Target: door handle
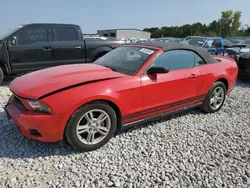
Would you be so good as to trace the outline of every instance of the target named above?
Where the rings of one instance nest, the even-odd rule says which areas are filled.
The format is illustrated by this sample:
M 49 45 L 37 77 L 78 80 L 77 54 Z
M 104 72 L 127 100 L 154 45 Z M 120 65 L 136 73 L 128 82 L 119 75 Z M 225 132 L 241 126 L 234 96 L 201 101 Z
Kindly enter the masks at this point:
M 78 49 L 82 48 L 82 46 L 75 46 L 76 49 Z
M 196 74 L 191 74 L 189 78 L 191 79 L 195 79 L 197 77 Z

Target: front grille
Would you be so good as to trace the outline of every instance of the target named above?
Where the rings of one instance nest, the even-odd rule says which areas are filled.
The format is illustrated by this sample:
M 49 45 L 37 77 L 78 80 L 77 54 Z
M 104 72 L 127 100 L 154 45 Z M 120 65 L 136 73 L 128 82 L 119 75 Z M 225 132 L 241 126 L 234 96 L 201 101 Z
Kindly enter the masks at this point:
M 25 106 L 22 102 L 18 97 L 14 95 L 13 102 L 18 108 L 24 111 L 26 111 L 27 110 Z

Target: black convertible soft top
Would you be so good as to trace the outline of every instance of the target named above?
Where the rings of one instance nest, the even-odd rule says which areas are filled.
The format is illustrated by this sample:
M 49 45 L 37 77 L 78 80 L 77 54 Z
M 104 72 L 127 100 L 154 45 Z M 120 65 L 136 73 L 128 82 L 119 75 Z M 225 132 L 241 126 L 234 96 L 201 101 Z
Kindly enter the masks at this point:
M 176 43 L 172 43 L 157 41 L 151 41 L 153 42 L 148 42 L 136 44 L 137 45 L 139 45 L 155 47 L 161 48 L 165 51 L 178 50 L 190 50 L 195 52 L 202 57 L 205 62 L 208 63 L 215 63 L 219 62 L 219 61 L 211 56 L 206 50 L 199 47 L 197 47 L 187 44 Z

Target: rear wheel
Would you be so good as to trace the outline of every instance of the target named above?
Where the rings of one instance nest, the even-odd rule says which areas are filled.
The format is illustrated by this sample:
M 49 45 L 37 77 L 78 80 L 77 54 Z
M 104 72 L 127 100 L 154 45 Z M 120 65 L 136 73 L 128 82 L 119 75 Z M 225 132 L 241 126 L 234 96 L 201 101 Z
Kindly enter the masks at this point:
M 226 95 L 226 89 L 225 85 L 221 82 L 217 81 L 219 82 L 215 82 L 209 91 L 209 92 L 206 97 L 203 103 L 202 108 L 203 111 L 209 113 L 213 113 L 219 111 L 222 107 L 224 103 Z
M 100 58 L 109 52 L 102 52 L 98 54 L 94 59 L 94 61 L 98 60 Z
M 65 135 L 67 140 L 72 146 L 78 150 L 83 151 L 89 151 L 97 149 L 101 147 L 107 143 L 113 136 L 115 132 L 117 125 L 117 119 L 115 111 L 108 104 L 101 102 L 96 102 L 89 104 L 85 105 L 76 111 L 71 117 L 66 127 L 65 131 Z
M 2 68 L 0 66 L 0 84 L 1 84 L 4 78 L 4 74 Z

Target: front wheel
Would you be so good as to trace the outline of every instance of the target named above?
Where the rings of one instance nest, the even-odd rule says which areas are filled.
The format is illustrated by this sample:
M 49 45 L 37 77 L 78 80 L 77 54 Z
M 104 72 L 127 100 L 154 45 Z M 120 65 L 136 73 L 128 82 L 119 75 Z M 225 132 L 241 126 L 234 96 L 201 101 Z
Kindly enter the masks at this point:
M 88 151 L 95 150 L 101 147 L 107 143 L 113 136 L 115 132 L 117 125 L 117 117 L 115 112 L 112 107 L 105 103 L 101 102 L 96 102 L 89 104 L 85 105 L 78 109 L 71 117 L 65 129 L 65 135 L 67 140 L 72 146 L 78 150 L 83 151 Z
M 224 103 L 226 96 L 226 88 L 224 83 L 217 81 L 219 82 L 215 82 L 209 91 L 209 92 L 206 97 L 203 103 L 202 108 L 203 111 L 209 113 L 213 113 L 219 111 L 222 107 Z

